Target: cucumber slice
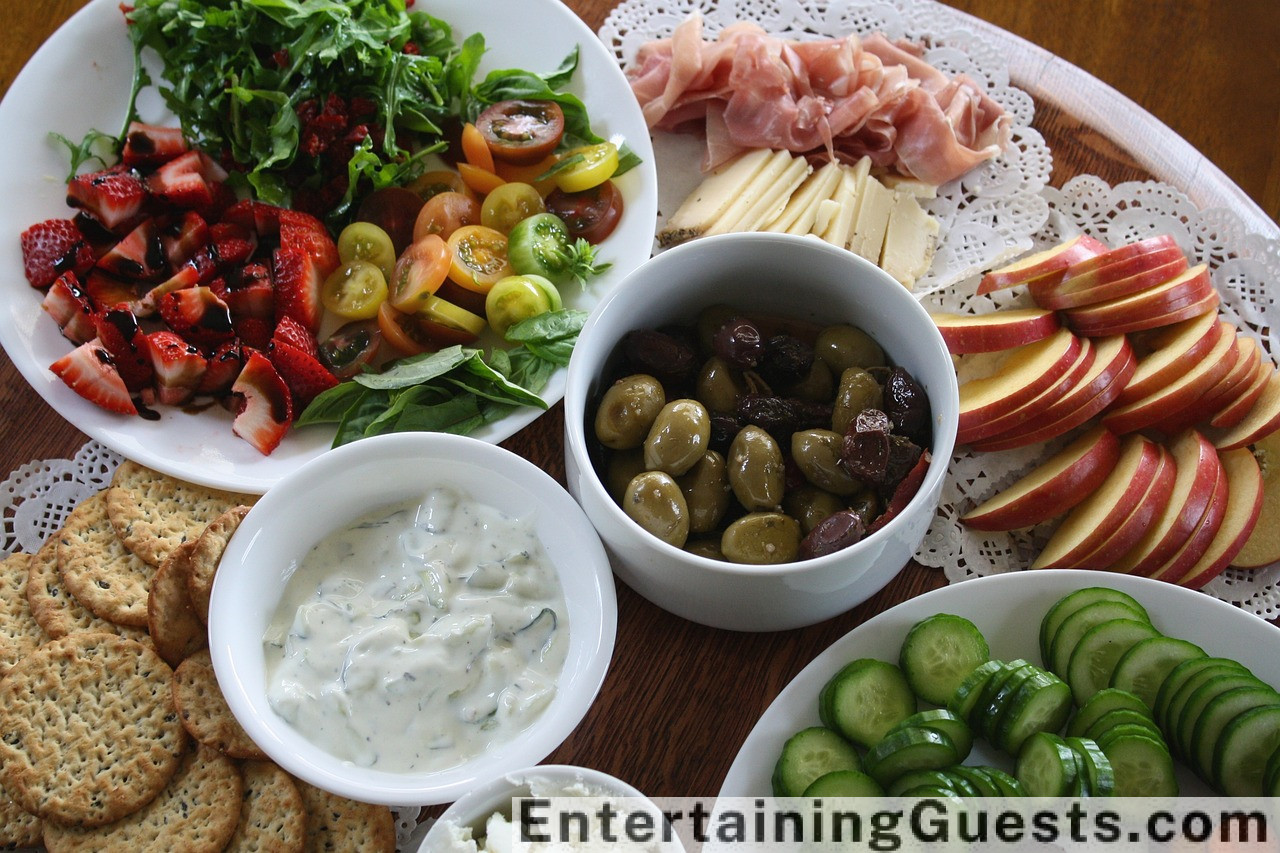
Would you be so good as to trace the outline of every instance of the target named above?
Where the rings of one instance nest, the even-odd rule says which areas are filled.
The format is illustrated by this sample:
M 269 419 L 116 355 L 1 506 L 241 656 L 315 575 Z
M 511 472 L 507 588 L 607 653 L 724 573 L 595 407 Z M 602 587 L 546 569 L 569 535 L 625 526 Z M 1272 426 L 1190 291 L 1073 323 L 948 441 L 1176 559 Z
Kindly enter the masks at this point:
M 1252 709 L 1236 716 L 1225 726 L 1218 740 L 1213 761 L 1213 776 L 1216 786 L 1223 794 L 1233 797 L 1252 797 L 1263 796 L 1263 773 L 1270 758 L 1280 747 L 1280 705 L 1271 705 Z
M 1127 691 L 1116 688 L 1104 688 L 1089 698 L 1072 718 L 1067 730 L 1068 736 L 1085 736 L 1090 727 L 1102 716 L 1116 710 L 1130 710 L 1151 717 L 1152 713 L 1145 703 L 1135 695 Z
M 1122 618 L 1109 620 L 1093 626 L 1081 636 L 1070 656 L 1065 679 L 1070 687 L 1077 705 L 1081 705 L 1097 692 L 1108 686 L 1117 661 L 1129 649 L 1142 640 L 1150 637 L 1159 636 L 1159 632 L 1148 622 L 1131 619 Z
M 1163 740 L 1163 735 L 1159 728 L 1149 714 L 1125 708 L 1121 708 L 1107 713 L 1098 718 L 1081 737 L 1087 738 L 1095 741 L 1103 734 L 1121 725 L 1132 725 L 1150 732 L 1154 736 Z
M 1070 656 L 1082 637 L 1095 626 L 1114 619 L 1127 619 L 1149 623 L 1144 611 L 1138 611 L 1122 600 L 1102 600 L 1084 606 L 1065 619 L 1054 636 L 1050 648 L 1048 669 L 1063 678 L 1067 678 Z
M 1112 796 L 1115 786 L 1114 770 L 1109 760 L 1094 740 L 1089 738 L 1067 737 L 1066 742 L 1076 754 L 1087 781 L 1089 796 Z
M 1154 708 L 1159 688 L 1173 668 L 1188 660 L 1207 657 L 1206 652 L 1196 644 L 1175 637 L 1157 636 L 1141 641 L 1128 650 L 1117 662 L 1111 678 L 1111 686 L 1127 690 L 1138 696 L 1149 707 Z
M 1172 757 L 1167 747 L 1160 741 L 1144 734 L 1127 733 L 1116 730 L 1105 735 L 1098 745 L 1111 763 L 1115 780 L 1114 795 L 1123 797 L 1134 796 L 1147 797 L 1178 796 L 1178 785 Z
M 958 763 L 955 747 L 946 735 L 937 730 L 920 727 L 913 727 L 894 732 L 875 744 L 864 757 L 864 767 L 867 773 L 883 786 L 888 787 L 897 779 L 909 771 L 923 769 L 943 769 Z
M 775 796 L 801 796 L 811 783 L 823 775 L 839 770 L 861 770 L 861 760 L 854 746 L 835 731 L 821 726 L 814 726 L 802 730 L 791 736 L 784 744 L 772 775 L 772 788 Z
M 1226 672 L 1247 672 L 1246 668 L 1236 661 L 1224 658 L 1207 657 L 1190 659 L 1179 664 L 1171 671 L 1158 691 L 1153 712 L 1154 718 L 1163 731 L 1168 732 L 1174 728 L 1182 705 L 1194 689 L 1214 675 Z
M 1028 738 L 1038 732 L 1057 732 L 1062 729 L 1072 709 L 1072 698 L 1070 688 L 1061 679 L 1049 672 L 1040 670 L 1032 678 L 1028 679 L 1008 701 L 1008 706 L 1002 715 L 994 742 L 1011 755 L 1018 756 Z
M 963 761 L 970 753 L 973 741 L 973 734 L 968 724 L 948 709 L 928 709 L 912 715 L 893 727 L 889 733 L 911 727 L 920 727 L 931 728 L 942 732 L 951 740 L 957 752 L 959 761 Z
M 1050 654 L 1053 641 L 1060 626 L 1069 616 L 1086 606 L 1102 601 L 1119 602 L 1125 604 L 1149 621 L 1146 611 L 1140 603 L 1130 595 L 1117 590 L 1105 587 L 1089 587 L 1074 591 L 1060 598 L 1046 613 L 1041 622 L 1039 637 L 1039 643 L 1042 662 L 1045 667 L 1052 669 Z
M 997 724 L 1008 706 L 1012 696 L 1028 679 L 1043 671 L 1031 662 L 1015 661 L 1010 663 L 1003 675 L 991 678 L 983 696 L 973 710 L 971 717 L 971 724 L 974 729 L 981 732 L 988 740 L 995 742 Z
M 1208 705 L 1221 695 L 1234 689 L 1247 688 L 1269 689 L 1269 686 L 1251 674 L 1241 673 L 1228 673 L 1211 678 L 1201 685 L 1188 697 L 1181 710 L 1174 735 L 1171 739 L 1175 742 L 1178 753 L 1194 769 L 1194 759 L 1196 752 L 1194 736 L 1198 725 Z
M 1002 769 L 990 766 L 983 766 L 979 768 L 987 774 L 1000 790 L 1000 796 L 1009 797 L 1021 797 L 1028 796 L 1026 789 L 1019 780 Z
M 1217 789 L 1222 790 L 1224 782 L 1217 774 L 1218 758 L 1226 731 L 1237 717 L 1254 710 L 1267 707 L 1280 706 L 1280 694 L 1267 685 L 1240 687 L 1225 692 L 1213 698 L 1205 707 L 1192 731 L 1188 761 L 1193 770 Z M 1260 789 L 1260 770 L 1259 780 L 1252 780 Z M 1261 757 L 1264 761 L 1270 751 Z
M 887 795 L 891 797 L 901 796 L 907 790 L 924 786 L 947 789 L 956 792 L 952 786 L 953 778 L 947 770 L 937 769 L 920 769 L 906 772 L 886 788 Z
M 1263 775 L 1262 796 L 1273 797 L 1280 796 L 1280 749 L 1276 749 L 1271 755 L 1266 762 Z
M 1043 731 L 1032 734 L 1026 741 L 1018 755 L 1014 775 L 1030 797 L 1058 797 L 1069 796 L 1077 783 L 1078 768 L 1074 752 L 1061 737 L 1050 732 Z
M 976 668 L 961 684 L 947 703 L 948 709 L 960 719 L 968 721 L 974 707 L 980 699 L 983 691 L 989 679 L 1004 671 L 1005 661 L 991 660 Z
M 837 731 L 855 743 L 869 748 L 881 740 L 888 730 L 917 711 L 916 698 L 900 669 L 891 663 L 871 658 L 864 658 L 850 662 L 832 677 L 819 694 L 819 716 L 824 725 Z
M 964 765 L 958 765 L 945 771 L 949 776 L 961 778 L 974 790 L 973 796 L 988 797 L 999 797 L 1004 795 L 999 785 L 987 774 L 983 768 Z
M 872 778 L 863 772 L 852 770 L 837 770 L 820 776 L 803 791 L 803 797 L 884 797 L 884 789 Z
M 953 790 L 944 786 L 936 786 L 924 785 L 912 788 L 902 792 L 900 796 L 908 798 L 939 798 L 958 801 L 962 800 L 961 796 Z
M 908 632 L 901 647 L 899 665 L 915 693 L 926 701 L 938 705 L 944 705 L 968 675 L 976 668 L 990 658 L 989 648 L 985 638 L 975 624 L 963 617 L 951 614 L 936 614 L 916 623 Z

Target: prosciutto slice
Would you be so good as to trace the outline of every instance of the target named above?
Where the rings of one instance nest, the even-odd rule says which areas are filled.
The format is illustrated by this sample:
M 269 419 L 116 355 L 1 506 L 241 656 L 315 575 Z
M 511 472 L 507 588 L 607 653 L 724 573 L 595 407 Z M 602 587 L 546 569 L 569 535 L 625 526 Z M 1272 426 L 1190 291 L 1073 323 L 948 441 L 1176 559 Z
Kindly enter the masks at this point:
M 1010 143 L 1011 117 L 972 80 L 963 75 L 951 77 L 927 63 L 916 45 L 891 42 L 881 34 L 799 42 L 772 37 L 757 25 L 745 22 L 726 27 L 714 41 L 704 38 L 701 17 L 695 14 L 678 25 L 671 37 L 643 44 L 626 72 L 650 129 L 680 132 L 702 132 L 708 142 L 701 167 L 709 171 L 744 150 L 754 148 L 784 149 L 822 159 L 854 161 L 868 155 L 877 167 L 934 184 L 946 183 L 999 153 Z

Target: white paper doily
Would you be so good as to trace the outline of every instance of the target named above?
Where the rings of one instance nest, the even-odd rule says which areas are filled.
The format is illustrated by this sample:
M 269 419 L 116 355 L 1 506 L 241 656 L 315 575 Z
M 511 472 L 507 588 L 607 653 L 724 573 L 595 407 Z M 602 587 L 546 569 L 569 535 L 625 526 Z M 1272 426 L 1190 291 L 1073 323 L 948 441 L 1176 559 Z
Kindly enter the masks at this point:
M 1046 224 L 1035 236 L 1035 249 L 1045 248 L 1084 231 L 1112 246 L 1159 234 L 1171 234 L 1194 263 L 1208 263 L 1221 297 L 1220 315 L 1259 341 L 1273 362 L 1280 353 L 1280 243 L 1246 231 L 1240 218 L 1225 208 L 1199 211 L 1181 191 L 1166 184 L 1150 182 L 1123 183 L 1113 188 L 1097 177 L 1082 176 L 1068 182 L 1062 190 L 1047 188 L 1042 192 L 1050 211 Z M 969 530 L 957 521 L 962 513 L 1010 483 L 1069 440 L 1065 438 L 1053 443 L 997 453 L 977 453 L 962 447 L 953 459 L 938 513 L 916 559 L 927 566 L 942 567 L 950 581 L 1021 569 L 1031 562 L 1053 529 L 1054 522 L 1007 534 L 992 534 Z M 1204 591 L 1269 620 L 1280 615 L 1280 564 L 1248 571 L 1230 569 L 1206 586 Z M 1000 307 L 1031 304 L 1023 287 L 976 296 L 976 276 L 923 298 L 922 302 L 928 310 L 977 313 Z
M 922 294 L 961 280 L 1030 250 L 1032 235 L 1044 225 L 1049 210 L 1039 191 L 1047 185 L 1052 166 L 1050 153 L 1041 135 L 1031 127 L 1034 109 L 1031 96 L 1010 84 L 1006 60 L 951 9 L 926 0 L 667 0 L 621 0 L 603 24 L 598 34 L 624 68 L 644 42 L 670 36 L 676 26 L 696 11 L 704 17 L 704 32 L 709 38 L 736 21 L 755 21 L 772 34 L 800 40 L 882 32 L 891 39 L 905 38 L 926 45 L 925 59 L 949 74 L 967 73 L 1013 116 L 1010 150 L 939 189 L 939 196 L 925 206 L 941 222 L 939 249 L 930 272 L 916 282 L 916 292 Z M 657 133 L 652 137 L 659 177 L 659 226 L 699 183 L 702 140 L 694 134 Z

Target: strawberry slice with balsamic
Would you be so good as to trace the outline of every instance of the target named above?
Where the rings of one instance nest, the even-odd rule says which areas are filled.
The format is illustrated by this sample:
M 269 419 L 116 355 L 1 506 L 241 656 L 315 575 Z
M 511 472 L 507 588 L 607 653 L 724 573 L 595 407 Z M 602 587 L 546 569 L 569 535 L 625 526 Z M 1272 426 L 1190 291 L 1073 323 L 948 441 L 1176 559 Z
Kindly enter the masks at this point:
M 138 411 L 123 380 L 118 372 L 110 354 L 102 344 L 95 339 L 82 344 L 53 363 L 49 369 L 75 392 L 85 399 L 106 410 L 122 414 L 137 415 Z
M 294 411 L 299 413 L 320 393 L 338 384 L 339 380 L 315 357 L 280 339 L 274 338 L 268 351 L 268 356 L 290 390 Z
M 151 385 L 154 379 L 154 372 L 149 341 L 136 316 L 127 304 L 122 303 L 100 310 L 94 315 L 93 320 L 99 341 L 110 353 L 115 366 L 126 386 L 132 392 L 139 392 Z
M 189 151 L 190 147 L 180 127 L 161 126 L 134 121 L 127 127 L 121 154 L 121 160 L 124 165 L 146 171 L 151 170 Z
M 70 271 L 82 276 L 94 266 L 96 256 L 90 244 L 72 219 L 48 219 L 30 226 L 19 236 L 26 278 L 32 286 L 41 289 L 48 287 L 63 273 Z
M 164 294 L 157 300 L 157 309 L 160 316 L 170 329 L 186 341 L 199 346 L 211 348 L 235 336 L 229 307 L 209 286 L 197 286 L 177 290 Z
M 223 186 L 228 174 L 202 151 L 193 149 L 165 163 L 147 176 L 146 187 L 153 196 L 167 204 L 178 208 L 202 210 L 217 208 L 219 200 L 224 199 L 219 188 Z
M 103 306 L 109 306 L 126 303 L 141 316 L 150 313 L 141 304 L 136 285 L 132 282 L 117 277 L 100 268 L 95 267 L 81 279 L 81 286 L 96 310 Z
M 303 249 L 282 245 L 273 255 L 272 269 L 275 294 L 275 315 L 278 320 L 285 317 L 291 318 L 313 333 L 318 331 L 323 314 L 321 290 L 325 276 L 312 256 Z
M 74 273 L 68 272 L 58 277 L 47 290 L 41 304 L 43 309 L 50 315 L 66 338 L 77 344 L 88 342 L 97 336 L 94 320 L 94 309 L 88 295 L 83 289 Z
M 272 335 L 272 340 L 282 342 L 301 350 L 314 358 L 318 358 L 318 343 L 316 337 L 311 332 L 296 321 L 289 317 L 282 317 Z
M 142 221 L 98 260 L 98 266 L 119 278 L 136 281 L 156 281 L 168 276 L 169 268 L 156 220 L 149 218 Z
M 207 369 L 207 361 L 200 349 L 186 341 L 176 333 L 168 330 L 158 330 L 147 335 L 154 375 L 153 385 L 157 402 L 169 405 L 181 405 L 191 400 L 197 392 Z
M 229 393 L 244 364 L 244 348 L 242 342 L 237 338 L 220 344 L 206 359 L 206 369 L 196 393 L 217 396 L 222 396 Z
M 224 210 L 221 221 L 233 223 L 252 231 L 261 237 L 278 235 L 280 223 L 279 215 L 282 208 L 262 202 L 249 199 L 245 199 L 234 202 Z
M 87 211 L 108 230 L 118 233 L 123 233 L 134 226 L 143 214 L 148 200 L 148 188 L 139 172 L 122 164 L 100 171 L 78 175 L 68 182 L 66 201 L 69 206 Z
M 213 255 L 224 270 L 242 265 L 249 261 L 257 249 L 258 241 L 256 232 L 235 223 L 223 221 L 212 224 L 209 228 L 209 236 L 213 249 Z
M 322 221 L 313 215 L 298 210 L 280 209 L 278 213 L 280 247 L 305 251 L 314 261 L 322 280 L 330 274 L 339 264 L 339 257 L 336 245 Z
M 293 420 L 292 400 L 288 386 L 267 357 L 257 350 L 251 350 L 239 375 L 232 386 L 235 415 L 232 426 L 233 431 L 264 455 L 270 454 L 279 444 Z
M 210 229 L 206 220 L 197 211 L 184 211 L 160 227 L 159 232 L 160 240 L 166 257 L 173 268 L 177 268 L 189 261 L 210 242 Z

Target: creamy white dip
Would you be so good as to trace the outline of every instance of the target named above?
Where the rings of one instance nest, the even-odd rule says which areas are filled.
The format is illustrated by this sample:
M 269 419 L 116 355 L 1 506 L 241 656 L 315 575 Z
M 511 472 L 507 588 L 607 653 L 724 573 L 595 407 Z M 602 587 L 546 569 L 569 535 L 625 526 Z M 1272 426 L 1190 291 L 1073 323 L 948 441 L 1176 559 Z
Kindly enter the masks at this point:
M 514 518 L 443 487 L 423 497 L 376 510 L 321 540 L 296 567 L 264 637 L 268 699 L 273 709 L 311 741 L 354 765 L 395 772 L 438 770 L 456 766 L 494 744 L 506 742 L 533 723 L 552 701 L 568 649 L 568 627 L 563 590 L 530 520 Z

